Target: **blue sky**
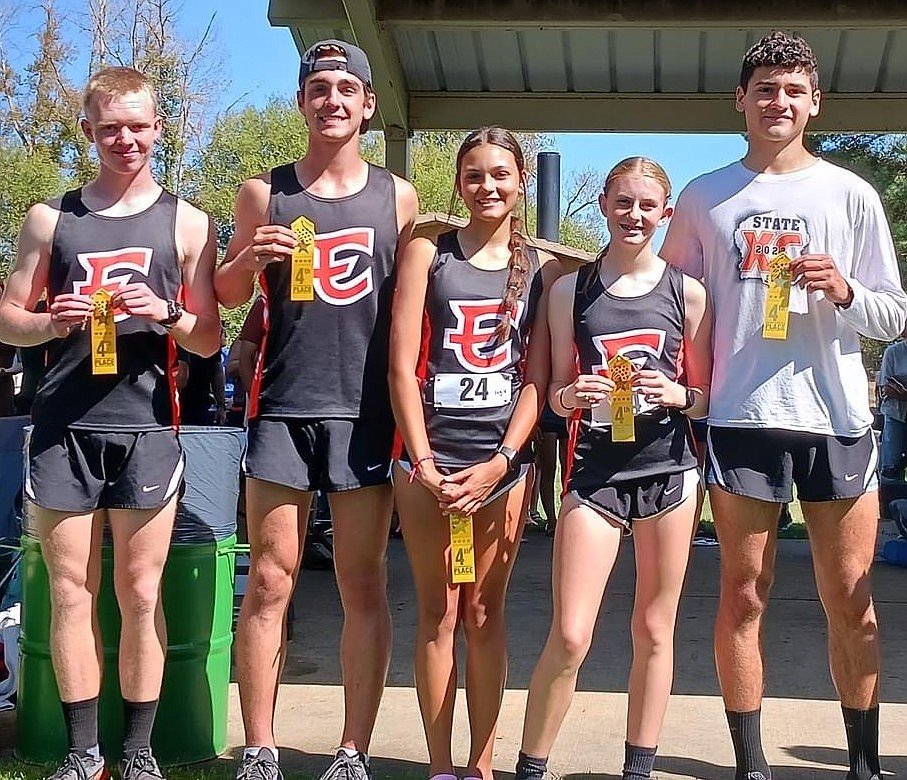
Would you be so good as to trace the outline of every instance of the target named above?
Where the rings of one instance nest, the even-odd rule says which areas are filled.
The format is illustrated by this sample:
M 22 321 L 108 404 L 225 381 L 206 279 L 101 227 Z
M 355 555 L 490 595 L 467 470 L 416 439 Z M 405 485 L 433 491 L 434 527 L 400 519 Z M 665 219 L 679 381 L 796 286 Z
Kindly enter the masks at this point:
M 224 85 L 220 109 L 236 104 L 262 104 L 272 95 L 291 97 L 294 93 L 298 66 L 298 54 L 288 28 L 272 28 L 267 19 L 268 0 L 172 0 L 180 10 L 180 29 L 190 39 L 201 35 L 213 14 L 215 18 L 215 34 L 224 51 Z M 602 133 L 598 134 L 557 134 L 554 138 L 555 149 L 562 153 L 561 170 L 565 182 L 571 171 L 590 167 L 605 174 L 617 161 L 632 155 L 644 155 L 659 161 L 669 173 L 676 194 L 694 176 L 740 158 L 745 150 L 745 142 L 739 134 L 692 135 L 688 134 L 633 134 Z M 84 12 L 89 0 L 58 0 L 59 6 L 73 18 Z M 15 0 L 0 0 L 0 9 L 13 7 Z M 22 41 L 24 49 L 31 49 L 34 41 Z M 22 29 L 34 28 L 25 20 Z M 733 111 L 729 92 L 728 110 Z

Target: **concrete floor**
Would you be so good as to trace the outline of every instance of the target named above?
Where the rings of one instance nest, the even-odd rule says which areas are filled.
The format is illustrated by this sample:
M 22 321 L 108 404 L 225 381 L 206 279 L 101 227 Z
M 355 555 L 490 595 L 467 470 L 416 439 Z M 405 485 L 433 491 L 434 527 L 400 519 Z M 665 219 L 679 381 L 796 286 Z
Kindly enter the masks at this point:
M 840 711 L 827 669 L 825 624 L 817 597 L 807 542 L 781 541 L 778 555 L 776 584 L 764 634 L 767 662 L 763 730 L 766 751 L 777 780 L 844 777 L 847 759 Z M 655 769 L 660 778 L 732 778 L 734 761 L 713 665 L 711 632 L 717 600 L 718 548 L 694 547 L 678 624 L 675 682 Z M 319 775 L 338 741 L 342 722 L 342 699 L 337 646 L 342 615 L 332 573 L 305 571 L 296 594 L 296 636 L 292 642 L 278 702 L 277 730 L 285 772 Z M 635 579 L 631 545 L 621 555 L 600 615 L 594 645 L 580 675 L 578 693 L 550 760 L 551 771 L 566 777 L 619 778 L 623 755 L 626 680 L 630 662 L 629 620 Z M 371 748 L 376 776 L 425 777 L 427 757 L 412 679 L 411 646 L 415 625 L 414 595 L 402 541 L 394 539 L 389 546 L 389 593 L 395 629 L 394 651 L 386 691 Z M 520 550 L 508 598 L 510 670 L 495 754 L 495 769 L 510 774 L 518 749 L 528 680 L 550 624 L 550 540 L 539 534 L 528 534 Z M 874 588 L 883 638 L 882 725 L 881 744 L 885 771 L 907 778 L 907 570 L 881 564 L 874 569 Z M 454 732 L 455 760 L 466 761 L 468 734 L 461 689 Z M 242 745 L 242 731 L 235 685 L 231 689 L 229 740 L 232 747 Z

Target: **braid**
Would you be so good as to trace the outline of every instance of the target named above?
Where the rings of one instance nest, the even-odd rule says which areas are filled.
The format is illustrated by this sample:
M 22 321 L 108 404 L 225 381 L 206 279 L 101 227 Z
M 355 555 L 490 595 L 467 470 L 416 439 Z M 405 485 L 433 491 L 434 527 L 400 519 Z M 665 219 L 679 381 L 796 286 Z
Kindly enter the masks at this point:
M 501 316 L 495 331 L 495 338 L 500 341 L 510 336 L 512 318 L 516 315 L 518 301 L 526 289 L 527 279 L 530 268 L 525 237 L 522 232 L 524 223 L 517 217 L 511 217 L 511 232 L 509 246 L 511 252 L 508 267 L 509 271 L 499 312 Z

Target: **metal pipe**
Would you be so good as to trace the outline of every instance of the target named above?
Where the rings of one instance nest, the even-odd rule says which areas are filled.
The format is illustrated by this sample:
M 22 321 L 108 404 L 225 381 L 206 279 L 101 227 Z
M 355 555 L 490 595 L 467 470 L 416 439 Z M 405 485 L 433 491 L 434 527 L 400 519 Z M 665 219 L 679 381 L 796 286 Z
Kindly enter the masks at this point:
M 560 202 L 560 153 L 546 151 L 538 153 L 537 158 L 538 183 L 537 190 L 537 236 L 553 242 L 559 242 Z

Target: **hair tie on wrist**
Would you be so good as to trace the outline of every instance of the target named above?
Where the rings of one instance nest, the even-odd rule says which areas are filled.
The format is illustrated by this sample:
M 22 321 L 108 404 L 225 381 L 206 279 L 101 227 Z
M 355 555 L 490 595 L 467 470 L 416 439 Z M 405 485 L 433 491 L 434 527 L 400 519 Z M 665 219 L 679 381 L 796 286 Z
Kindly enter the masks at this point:
M 563 395 L 567 387 L 566 385 L 558 390 L 556 397 L 562 408 L 568 411 L 573 411 L 578 407 L 574 406 L 569 406 L 564 403 Z
M 420 458 L 411 464 L 411 470 L 408 479 L 408 484 L 412 484 L 418 474 L 422 471 L 421 464 L 426 461 L 434 461 L 434 455 L 428 455 Z

